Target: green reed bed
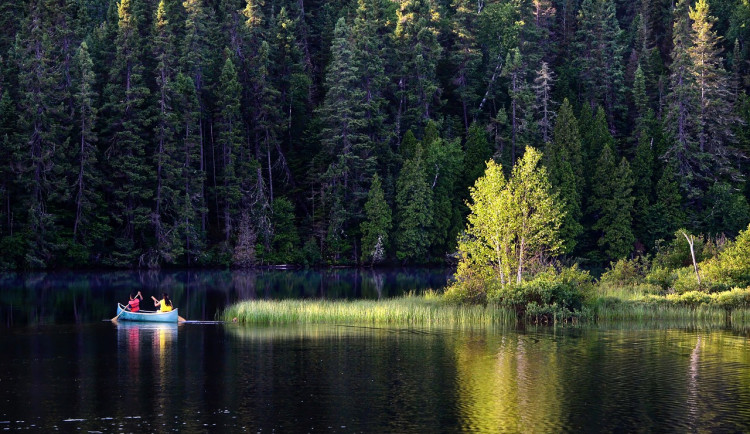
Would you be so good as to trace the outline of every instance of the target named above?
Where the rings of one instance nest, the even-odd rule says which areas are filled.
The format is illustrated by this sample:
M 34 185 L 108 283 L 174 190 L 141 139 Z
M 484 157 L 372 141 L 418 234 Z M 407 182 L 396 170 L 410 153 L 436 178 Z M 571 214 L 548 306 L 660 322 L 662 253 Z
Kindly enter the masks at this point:
M 225 321 L 232 321 L 235 317 L 239 323 L 268 325 L 279 324 L 338 324 L 383 325 L 454 326 L 474 326 L 513 323 L 517 320 L 515 312 L 492 305 L 461 305 L 448 303 L 437 297 L 409 295 L 402 297 L 380 300 L 254 300 L 241 302 L 230 307 L 222 313 Z

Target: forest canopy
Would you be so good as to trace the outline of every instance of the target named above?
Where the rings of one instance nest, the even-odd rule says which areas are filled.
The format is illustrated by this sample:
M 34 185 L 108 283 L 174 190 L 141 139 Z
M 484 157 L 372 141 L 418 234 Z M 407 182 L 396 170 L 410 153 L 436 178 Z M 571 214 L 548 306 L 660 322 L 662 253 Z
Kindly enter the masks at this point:
M 525 158 L 537 159 L 557 208 L 555 253 L 589 268 L 652 252 L 672 241 L 679 227 L 710 238 L 734 237 L 750 223 L 748 176 L 750 144 L 750 2 L 743 0 L 163 0 L 0 0 L 0 269 L 186 266 L 437 264 L 455 261 L 467 230 L 471 188 L 489 165 L 497 179 L 510 180 Z

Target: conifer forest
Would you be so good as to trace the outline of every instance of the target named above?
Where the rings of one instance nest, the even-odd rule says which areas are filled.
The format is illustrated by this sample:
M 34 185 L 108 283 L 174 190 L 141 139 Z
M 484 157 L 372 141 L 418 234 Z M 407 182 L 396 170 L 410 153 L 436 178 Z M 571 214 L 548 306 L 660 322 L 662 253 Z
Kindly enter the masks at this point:
M 546 169 L 558 206 L 560 243 L 555 255 L 586 267 L 604 267 L 612 261 L 655 252 L 681 228 L 713 238 L 734 237 L 750 223 L 750 0 L 0 0 L 0 269 L 195 267 L 199 266 L 437 264 L 456 263 L 459 240 L 466 236 L 472 185 L 490 169 L 509 175 L 529 151 Z

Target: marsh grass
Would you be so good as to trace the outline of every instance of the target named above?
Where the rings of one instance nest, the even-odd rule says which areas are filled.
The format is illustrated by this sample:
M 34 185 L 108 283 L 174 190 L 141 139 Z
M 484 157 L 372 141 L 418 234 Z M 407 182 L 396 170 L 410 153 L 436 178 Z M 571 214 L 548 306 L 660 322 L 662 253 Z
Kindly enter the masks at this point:
M 225 321 L 232 321 L 235 317 L 239 323 L 264 325 L 287 324 L 342 324 L 375 325 L 438 326 L 478 326 L 504 324 L 513 324 L 516 320 L 515 312 L 492 305 L 464 305 L 448 303 L 432 292 L 424 295 L 408 295 L 401 297 L 378 300 L 259 300 L 244 301 L 229 307 L 222 315 Z

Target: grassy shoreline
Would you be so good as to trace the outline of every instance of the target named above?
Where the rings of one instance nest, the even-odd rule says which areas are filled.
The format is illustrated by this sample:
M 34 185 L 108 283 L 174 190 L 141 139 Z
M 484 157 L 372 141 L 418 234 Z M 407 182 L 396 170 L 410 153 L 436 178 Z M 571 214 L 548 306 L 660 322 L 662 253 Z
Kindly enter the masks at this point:
M 372 325 L 458 326 L 503 324 L 516 322 L 516 315 L 512 310 L 492 305 L 462 305 L 445 303 L 440 296 L 428 295 L 408 295 L 401 297 L 379 300 L 263 300 L 244 301 L 231 306 L 222 313 L 222 318 L 226 321 L 232 321 L 235 317 L 239 323 L 258 325 L 293 324 L 349 324 Z
M 750 325 L 750 309 L 744 308 L 729 310 L 719 306 L 703 304 L 696 306 L 689 306 L 609 298 L 606 303 L 596 299 L 589 303 L 573 318 L 542 318 L 529 315 L 519 318 L 514 310 L 492 303 L 484 305 L 460 304 L 449 302 L 433 292 L 425 295 L 413 295 L 381 300 L 253 300 L 240 302 L 227 308 L 221 315 L 225 321 L 233 321 L 235 317 L 239 323 L 253 325 L 314 324 L 398 325 L 403 326 L 450 326 L 454 327 L 500 325 L 510 325 L 520 321 L 528 323 L 563 323 L 651 322 L 666 321 L 675 322 L 696 322 L 715 325 Z

